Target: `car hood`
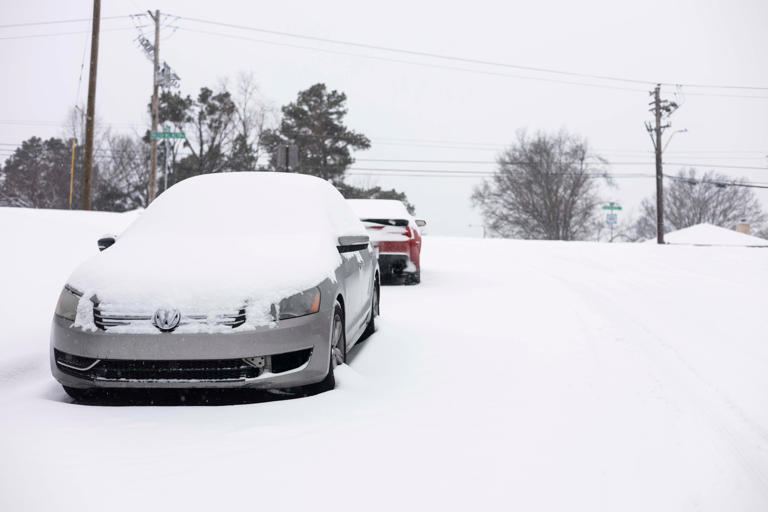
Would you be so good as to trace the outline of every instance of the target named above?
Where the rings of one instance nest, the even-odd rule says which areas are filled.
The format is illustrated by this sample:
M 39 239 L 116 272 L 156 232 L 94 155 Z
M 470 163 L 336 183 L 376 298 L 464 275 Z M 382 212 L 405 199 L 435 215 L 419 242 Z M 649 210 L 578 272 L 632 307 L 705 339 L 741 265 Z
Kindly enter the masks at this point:
M 247 303 L 268 307 L 274 302 L 317 285 L 326 278 L 335 279 L 335 271 L 341 260 L 336 247 L 326 238 L 271 236 L 266 238 L 244 237 L 134 237 L 119 240 L 111 247 L 81 264 L 68 280 L 69 285 L 83 293 L 84 298 L 92 298 L 99 303 L 116 305 L 125 313 L 153 311 L 158 308 L 172 308 L 187 312 L 206 313 L 219 310 L 238 309 Z

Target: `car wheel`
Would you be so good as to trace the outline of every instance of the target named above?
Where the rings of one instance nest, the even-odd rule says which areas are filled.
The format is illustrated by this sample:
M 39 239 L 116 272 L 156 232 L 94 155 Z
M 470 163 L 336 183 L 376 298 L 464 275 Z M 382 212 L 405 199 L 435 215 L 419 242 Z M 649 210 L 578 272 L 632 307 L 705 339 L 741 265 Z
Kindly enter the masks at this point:
M 408 285 L 412 285 L 419 284 L 420 282 L 420 269 L 415 272 L 416 273 L 409 274 L 406 278 L 405 284 Z
M 340 304 L 337 300 L 334 309 L 332 328 L 331 329 L 329 367 L 327 376 L 321 381 L 317 383 L 293 389 L 295 393 L 304 396 L 310 396 L 335 389 L 334 367 L 346 362 L 346 340 L 344 322 L 344 313 Z
M 380 289 L 379 282 L 375 280 L 372 301 L 371 313 L 369 321 L 364 332 L 361 337 L 361 341 L 371 336 L 376 330 L 375 319 L 379 315 L 380 309 Z

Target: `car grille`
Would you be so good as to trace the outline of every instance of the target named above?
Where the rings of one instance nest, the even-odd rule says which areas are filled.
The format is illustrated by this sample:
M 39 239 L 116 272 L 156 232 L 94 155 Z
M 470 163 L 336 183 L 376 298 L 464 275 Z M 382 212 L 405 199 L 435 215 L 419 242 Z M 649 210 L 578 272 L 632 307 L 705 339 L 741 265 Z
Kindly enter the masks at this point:
M 107 359 L 101 360 L 72 355 L 55 349 L 54 354 L 58 369 L 64 373 L 80 378 L 99 381 L 168 382 L 234 382 L 257 378 L 268 368 L 273 373 L 281 373 L 299 368 L 310 359 L 312 348 L 264 357 L 265 363 L 264 368 L 259 368 L 240 359 L 180 360 L 129 360 Z
M 134 315 L 120 314 L 107 310 L 102 304 L 95 304 L 93 309 L 94 319 L 94 323 L 99 330 L 107 331 L 111 328 L 128 326 L 143 327 L 150 329 L 156 328 L 152 322 L 152 315 Z M 208 315 L 198 314 L 183 314 L 179 325 L 188 325 L 192 324 L 205 325 L 216 325 L 234 328 L 238 327 L 244 324 L 246 319 L 246 314 L 244 306 L 239 311 L 227 314 L 216 315 L 212 319 L 212 323 Z
M 159 381 L 192 381 L 196 380 L 211 381 L 235 381 L 259 377 L 261 370 L 247 364 L 241 359 L 225 359 L 223 360 L 163 361 L 141 360 L 136 361 L 124 360 L 104 360 L 90 371 L 93 379 L 114 381 L 129 380 L 144 381 L 148 380 Z

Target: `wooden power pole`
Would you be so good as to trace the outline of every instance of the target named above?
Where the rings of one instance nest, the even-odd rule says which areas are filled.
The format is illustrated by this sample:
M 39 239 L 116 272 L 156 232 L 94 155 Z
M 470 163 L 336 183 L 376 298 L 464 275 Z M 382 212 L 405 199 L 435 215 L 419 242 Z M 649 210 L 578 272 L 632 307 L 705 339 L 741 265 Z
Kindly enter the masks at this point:
M 657 231 L 657 244 L 664 244 L 663 171 L 663 164 L 662 155 L 665 147 L 662 143 L 662 135 L 665 129 L 671 127 L 670 123 L 662 124 L 663 119 L 667 118 L 678 109 L 680 105 L 673 101 L 662 100 L 660 96 L 660 91 L 661 85 L 659 83 L 650 94 L 654 97 L 650 109 L 654 116 L 654 120 L 653 124 L 649 122 L 644 123 L 652 141 L 655 151 L 656 201 Z M 667 145 L 674 134 L 667 140 Z M 688 130 L 678 130 L 678 132 L 684 132 Z
M 88 91 L 85 136 L 85 152 L 83 164 L 82 199 L 81 205 L 83 210 L 91 210 L 91 205 L 92 172 L 93 166 L 93 147 L 94 131 L 95 101 L 97 78 L 97 69 L 99 40 L 100 18 L 100 10 L 101 0 L 94 0 L 93 9 L 92 36 L 90 58 L 89 84 Z
M 157 9 L 153 15 L 150 11 L 149 14 L 155 24 L 154 52 L 153 61 L 153 84 L 152 107 L 152 123 L 151 132 L 157 132 L 158 118 L 158 96 L 159 62 L 160 20 L 160 13 Z M 150 165 L 147 204 L 148 205 L 154 200 L 156 189 L 157 142 L 157 138 L 150 137 Z
M 656 194 L 657 232 L 657 244 L 664 244 L 663 185 L 662 143 L 661 109 L 660 86 L 658 83 L 654 90 L 654 100 L 653 104 L 655 123 L 654 129 L 655 149 Z

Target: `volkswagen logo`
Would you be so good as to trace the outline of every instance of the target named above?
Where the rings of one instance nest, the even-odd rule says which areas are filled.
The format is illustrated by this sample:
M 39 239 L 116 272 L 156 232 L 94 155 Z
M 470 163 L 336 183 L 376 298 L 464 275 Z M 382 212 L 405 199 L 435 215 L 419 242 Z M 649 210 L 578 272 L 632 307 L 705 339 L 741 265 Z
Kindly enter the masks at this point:
M 158 309 L 153 316 L 153 323 L 161 332 L 171 332 L 179 325 L 181 318 L 180 310 L 175 309 Z

